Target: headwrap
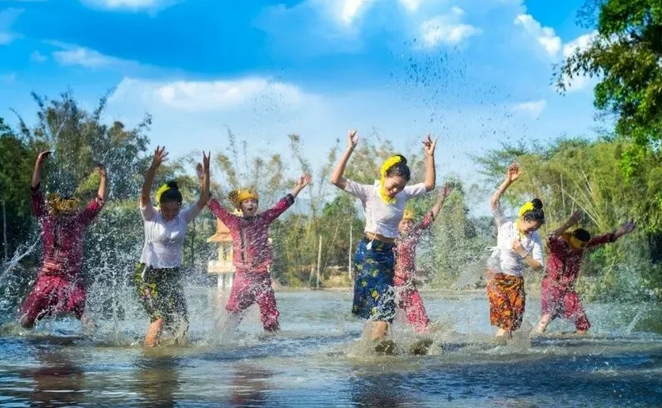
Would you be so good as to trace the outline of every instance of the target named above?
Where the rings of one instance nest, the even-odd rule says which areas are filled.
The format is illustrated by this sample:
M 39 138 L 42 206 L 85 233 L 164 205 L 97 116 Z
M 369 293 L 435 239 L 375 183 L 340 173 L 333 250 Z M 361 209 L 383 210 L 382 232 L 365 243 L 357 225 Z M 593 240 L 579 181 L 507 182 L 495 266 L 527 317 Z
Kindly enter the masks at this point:
M 402 220 L 413 220 L 415 219 L 415 215 L 413 211 L 410 209 L 405 209 Z
M 589 241 L 583 241 L 576 237 L 574 233 L 572 232 L 565 232 L 563 235 L 564 240 L 568 243 L 570 244 L 570 246 L 577 250 L 583 249 L 587 246 Z
M 382 165 L 380 171 L 380 195 L 385 204 L 394 204 L 396 201 L 396 199 L 388 196 L 387 192 L 385 190 L 385 178 L 386 180 L 388 170 L 402 161 L 402 156 L 396 155 L 388 158 Z
M 531 211 L 535 210 L 534 204 L 531 200 L 520 207 L 518 215 L 519 218 L 523 217 L 525 213 Z
M 240 204 L 244 201 L 250 199 L 259 200 L 259 194 L 253 190 L 249 189 L 238 189 L 240 190 L 235 190 L 229 193 L 228 197 L 231 202 L 236 206 L 234 207 L 240 208 Z
M 160 203 L 162 195 L 172 188 L 167 184 L 163 184 L 157 191 L 155 196 L 157 204 L 158 203 Z
M 46 199 L 46 205 L 50 213 L 54 215 L 57 214 L 71 214 L 75 213 L 78 209 L 80 205 L 80 200 L 73 198 L 63 198 L 57 193 L 49 193 Z

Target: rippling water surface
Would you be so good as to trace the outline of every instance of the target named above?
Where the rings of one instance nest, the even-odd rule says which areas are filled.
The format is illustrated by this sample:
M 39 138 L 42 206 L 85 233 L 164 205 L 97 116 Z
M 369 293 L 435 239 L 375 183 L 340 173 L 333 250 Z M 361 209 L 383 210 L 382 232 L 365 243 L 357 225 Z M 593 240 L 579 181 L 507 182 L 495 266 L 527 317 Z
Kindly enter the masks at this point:
M 482 293 L 457 295 L 425 293 L 426 306 L 438 329 L 430 355 L 419 357 L 407 352 L 417 338 L 398 318 L 394 332 L 400 356 L 375 356 L 361 340 L 362 323 L 349 316 L 350 292 L 277 292 L 283 331 L 274 337 L 261 334 L 257 310 L 252 310 L 235 334 L 218 331 L 214 324 L 220 308 L 215 288 L 188 288 L 191 317 L 191 344 L 185 347 L 166 346 L 145 351 L 139 344 L 147 322 L 127 295 L 125 318 L 99 318 L 98 332 L 92 337 L 81 336 L 79 324 L 71 318 L 45 323 L 36 332 L 26 333 L 13 324 L 4 325 L 0 339 L 0 406 L 15 407 L 40 406 L 240 406 L 349 406 L 548 407 L 635 407 L 662 406 L 662 338 L 658 322 L 659 306 L 589 304 L 587 308 L 595 330 L 587 337 L 560 334 L 572 330 L 572 325 L 555 323 L 546 337 L 530 339 L 528 333 L 535 323 L 539 310 L 536 299 L 530 299 L 523 332 L 506 346 L 493 344 L 487 314 L 487 301 Z

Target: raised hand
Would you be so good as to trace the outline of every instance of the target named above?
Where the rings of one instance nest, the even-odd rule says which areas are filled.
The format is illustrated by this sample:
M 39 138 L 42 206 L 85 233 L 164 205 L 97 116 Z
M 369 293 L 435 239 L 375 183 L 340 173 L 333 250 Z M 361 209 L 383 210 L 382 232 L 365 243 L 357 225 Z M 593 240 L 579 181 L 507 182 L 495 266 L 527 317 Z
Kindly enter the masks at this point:
M 167 160 L 168 153 L 166 152 L 165 151 L 165 147 L 163 147 L 157 146 L 157 147 L 154 153 L 152 161 L 152 167 L 156 168 L 160 166 L 163 162 Z
M 198 163 L 196 166 L 196 172 L 198 180 L 202 181 L 204 177 L 204 168 L 202 163 Z M 204 152 L 203 155 L 204 157 Z
M 107 170 L 104 164 L 99 162 L 95 163 L 97 173 L 102 177 L 107 177 Z
M 45 161 L 51 154 L 53 152 L 49 151 L 43 151 L 39 153 L 37 159 L 37 165 L 42 166 Z
M 631 233 L 632 232 L 636 229 L 636 224 L 632 221 L 625 221 L 617 231 L 617 234 L 620 236 Z
M 347 142 L 348 148 L 354 149 L 357 145 L 359 140 L 359 138 L 357 134 L 357 130 L 352 130 L 348 132 L 348 138 Z
M 581 210 L 576 210 L 571 216 L 570 220 L 575 224 L 579 223 L 583 215 L 583 211 Z
M 511 183 L 517 180 L 521 175 L 521 170 L 518 164 L 514 162 L 508 167 L 506 178 L 507 181 Z
M 299 178 L 296 185 L 296 188 L 300 189 L 300 190 L 309 185 L 312 179 L 312 177 L 310 174 L 306 173 Z
M 428 156 L 433 156 L 435 151 L 436 145 L 438 138 L 433 139 L 432 141 L 431 135 L 428 134 L 426 138 L 423 142 L 425 155 Z

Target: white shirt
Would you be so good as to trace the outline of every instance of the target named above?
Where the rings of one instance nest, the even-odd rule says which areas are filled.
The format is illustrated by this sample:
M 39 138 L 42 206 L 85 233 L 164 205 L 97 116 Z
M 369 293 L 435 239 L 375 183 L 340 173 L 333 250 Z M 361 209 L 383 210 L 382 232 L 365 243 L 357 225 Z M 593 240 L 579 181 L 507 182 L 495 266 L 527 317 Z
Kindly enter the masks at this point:
M 497 238 L 497 245 L 494 249 L 491 256 L 488 261 L 487 266 L 492 272 L 518 276 L 522 276 L 526 265 L 522 257 L 515 252 L 512 247 L 514 241 L 519 240 L 522 246 L 533 259 L 542 264 L 543 258 L 542 242 L 539 233 L 535 231 L 527 235 L 521 236 L 517 228 L 517 223 L 510 219 L 506 218 L 500 205 L 493 212 L 498 231 Z
M 412 198 L 424 195 L 427 191 L 424 183 L 407 186 L 400 192 L 395 195 L 395 203 L 391 204 L 386 204 L 382 199 L 380 192 L 381 185 L 379 181 L 375 181 L 374 185 L 363 185 L 347 179 L 346 184 L 345 191 L 360 199 L 363 206 L 366 222 L 364 231 L 381 235 L 388 238 L 397 238 L 399 234 L 398 226 L 403 216 L 406 201 Z
M 187 225 L 194 220 L 201 211 L 196 203 L 179 212 L 176 217 L 169 221 L 164 220 L 160 212 L 156 210 L 151 204 L 145 207 L 140 208 L 142 217 L 144 221 L 145 241 L 141 257 L 140 262 L 145 264 L 154 268 L 176 268 L 181 266 L 183 249 Z

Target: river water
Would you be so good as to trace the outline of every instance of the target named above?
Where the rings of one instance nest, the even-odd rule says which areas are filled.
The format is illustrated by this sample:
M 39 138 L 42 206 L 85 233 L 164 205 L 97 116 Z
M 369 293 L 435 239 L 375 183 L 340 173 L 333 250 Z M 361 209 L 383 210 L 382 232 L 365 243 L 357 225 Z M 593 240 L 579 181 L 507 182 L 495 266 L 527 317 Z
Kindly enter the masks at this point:
M 507 345 L 492 343 L 487 311 L 487 300 L 483 293 L 448 294 L 422 292 L 429 313 L 437 329 L 429 356 L 414 356 L 406 351 L 417 340 L 400 315 L 392 332 L 401 353 L 396 356 L 377 356 L 360 340 L 363 324 L 350 316 L 351 295 L 348 291 L 282 291 L 277 293 L 283 332 L 270 337 L 261 333 L 258 311 L 253 309 L 234 333 L 214 325 L 224 298 L 214 288 L 191 287 L 186 290 L 191 318 L 191 344 L 184 346 L 167 345 L 146 351 L 140 344 L 147 322 L 128 293 L 121 303 L 124 313 L 97 317 L 98 329 L 94 336 L 82 336 L 79 322 L 69 318 L 43 323 L 35 332 L 25 332 L 12 323 L 4 324 L 0 338 L 0 407 L 54 406 L 183 407 L 253 406 L 278 407 L 298 406 L 461 407 L 662 407 L 662 330 L 658 322 L 661 309 L 656 305 L 587 304 L 587 309 L 593 324 L 592 335 L 583 337 L 567 334 L 573 325 L 554 322 L 547 337 L 531 338 L 529 333 L 539 314 L 538 300 L 529 298 L 523 331 Z

